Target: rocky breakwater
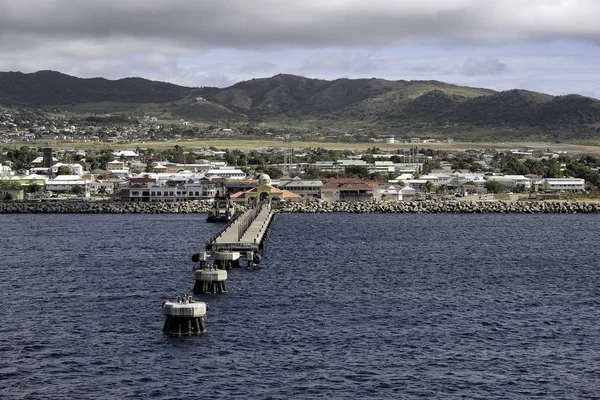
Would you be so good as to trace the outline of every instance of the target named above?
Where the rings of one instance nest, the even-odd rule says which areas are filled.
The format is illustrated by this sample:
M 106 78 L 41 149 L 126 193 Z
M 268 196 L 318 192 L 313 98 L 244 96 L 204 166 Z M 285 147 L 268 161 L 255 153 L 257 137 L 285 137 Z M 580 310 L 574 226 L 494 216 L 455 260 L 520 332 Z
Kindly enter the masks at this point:
M 471 202 L 438 202 L 434 201 L 412 202 L 408 201 L 404 202 L 398 201 L 396 202 L 365 202 L 355 203 L 325 202 L 287 203 L 277 210 L 281 213 L 521 213 L 525 214 L 534 213 L 600 213 L 600 203 L 584 202 L 513 202 L 493 201 Z
M 10 202 L 0 203 L 0 214 L 25 213 L 76 213 L 99 214 L 110 213 L 108 214 L 131 213 L 149 214 L 172 213 L 206 213 L 210 209 L 211 205 L 194 201 L 186 202 L 153 202 L 149 203 L 131 202 L 101 202 L 87 201 L 81 202 L 59 201 L 54 201 L 50 202 Z

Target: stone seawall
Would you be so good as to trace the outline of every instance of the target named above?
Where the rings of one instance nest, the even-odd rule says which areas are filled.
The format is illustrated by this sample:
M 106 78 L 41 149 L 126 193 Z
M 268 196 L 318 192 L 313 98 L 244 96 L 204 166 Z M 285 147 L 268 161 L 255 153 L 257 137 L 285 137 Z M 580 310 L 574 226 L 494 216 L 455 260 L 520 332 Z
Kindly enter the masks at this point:
M 388 202 L 338 203 L 317 202 L 301 203 L 287 203 L 275 210 L 279 213 L 600 213 L 600 203 L 586 202 L 549 202 L 545 201 L 533 202 L 434 202 L 426 201 L 424 202 Z M 60 202 L 12 202 L 0 203 L 0 214 L 29 213 L 69 213 L 112 214 L 129 213 L 148 214 L 171 213 L 207 213 L 211 205 L 197 202 L 169 202 L 135 203 L 113 202 L 74 202 L 62 201 Z
M 158 202 L 146 203 L 104 202 L 77 202 L 61 201 L 59 202 L 14 202 L 0 203 L 0 214 L 17 213 L 84 213 L 97 214 L 142 213 L 147 214 L 170 213 L 207 213 L 211 206 L 208 204 L 191 201 L 192 202 Z
M 336 203 L 315 202 L 305 203 L 289 203 L 280 208 L 277 212 L 286 213 L 600 213 L 600 203 L 578 202 L 505 202 L 499 201 L 465 202 L 442 202 L 425 201 L 421 202 L 388 202 Z

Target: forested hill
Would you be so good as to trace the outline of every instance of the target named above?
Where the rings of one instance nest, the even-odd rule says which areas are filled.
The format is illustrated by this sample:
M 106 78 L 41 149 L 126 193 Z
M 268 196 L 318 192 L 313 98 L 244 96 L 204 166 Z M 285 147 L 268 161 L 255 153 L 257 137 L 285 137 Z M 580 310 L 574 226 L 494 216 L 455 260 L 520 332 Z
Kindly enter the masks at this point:
M 339 126 L 345 131 L 350 126 L 372 129 L 413 131 L 425 128 L 431 130 L 447 128 L 464 131 L 471 127 L 500 129 L 519 128 L 530 128 L 536 132 L 568 130 L 594 136 L 600 123 L 600 100 L 578 95 L 557 96 L 522 90 L 497 91 L 455 85 L 436 81 L 395 81 L 379 79 L 338 79 L 329 81 L 284 74 L 241 82 L 226 88 L 193 88 L 139 78 L 109 80 L 102 78 L 82 79 L 51 71 L 41 71 L 36 73 L 0 72 L 0 104 L 12 106 L 39 107 L 60 105 L 74 107 L 88 103 L 87 112 L 102 102 L 101 112 L 111 109 L 136 113 L 140 104 L 159 104 L 162 111 L 173 117 L 199 121 L 238 122 L 246 123 L 308 121 L 317 125 Z M 134 104 L 127 107 L 122 104 Z
M 82 79 L 53 71 L 40 71 L 35 73 L 27 74 L 16 72 L 0 72 L 0 104 L 19 106 L 34 106 L 72 104 L 106 101 L 112 101 L 142 103 L 153 102 L 167 102 L 181 99 L 189 95 L 191 89 L 173 84 L 138 78 L 128 78 L 117 80 L 111 80 L 100 78 Z

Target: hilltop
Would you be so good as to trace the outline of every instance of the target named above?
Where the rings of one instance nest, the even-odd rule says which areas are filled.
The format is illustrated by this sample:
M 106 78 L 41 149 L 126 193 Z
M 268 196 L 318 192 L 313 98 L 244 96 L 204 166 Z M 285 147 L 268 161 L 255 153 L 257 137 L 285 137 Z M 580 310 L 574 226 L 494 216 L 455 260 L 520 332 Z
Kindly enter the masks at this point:
M 17 106 L 42 106 L 85 103 L 105 101 L 116 101 L 137 103 L 154 102 L 165 102 L 177 100 L 189 95 L 191 89 L 181 86 L 139 78 L 128 78 L 116 80 L 111 80 L 100 78 L 83 79 L 52 71 L 40 71 L 35 73 L 27 74 L 19 72 L 0 72 L 0 101 L 4 104 L 9 104 Z
M 284 74 L 241 82 L 226 88 L 203 87 L 195 88 L 137 78 L 110 80 L 102 78 L 82 79 L 52 71 L 41 71 L 30 74 L 15 72 L 0 72 L 0 104 L 15 107 L 25 107 L 43 109 L 57 109 L 78 114 L 99 113 L 103 114 L 154 115 L 164 119 L 184 119 L 197 122 L 293 128 L 326 132 L 330 134 L 357 131 L 403 135 L 423 135 L 469 139 L 500 139 L 524 136 L 551 139 L 596 138 L 600 119 L 600 100 L 578 95 L 556 96 L 523 90 L 495 91 L 487 89 L 459 86 L 437 81 L 395 81 L 380 79 L 338 79 L 330 81 Z

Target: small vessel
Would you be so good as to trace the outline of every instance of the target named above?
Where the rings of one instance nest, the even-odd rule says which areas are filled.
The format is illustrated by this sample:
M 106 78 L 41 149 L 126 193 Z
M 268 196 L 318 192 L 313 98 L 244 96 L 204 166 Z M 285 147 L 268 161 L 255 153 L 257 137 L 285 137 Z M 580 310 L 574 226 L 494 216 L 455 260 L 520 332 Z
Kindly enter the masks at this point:
M 213 207 L 209 211 L 205 222 L 214 223 L 225 223 L 230 221 L 234 216 L 236 212 L 235 207 L 231 199 L 229 194 L 221 195 L 218 191 L 213 202 Z

